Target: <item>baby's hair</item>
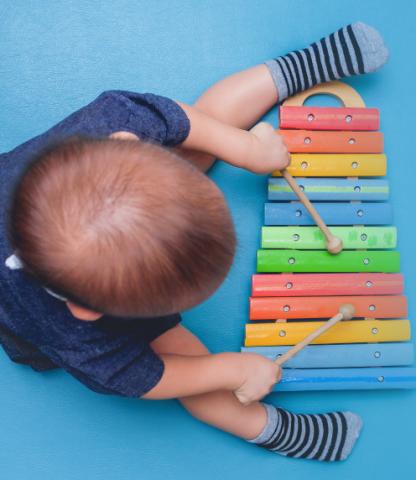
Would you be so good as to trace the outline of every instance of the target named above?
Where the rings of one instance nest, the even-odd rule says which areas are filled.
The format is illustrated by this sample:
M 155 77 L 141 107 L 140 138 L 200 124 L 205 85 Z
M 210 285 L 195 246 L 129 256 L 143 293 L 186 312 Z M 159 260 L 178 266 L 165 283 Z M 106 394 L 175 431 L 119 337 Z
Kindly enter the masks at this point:
M 232 263 L 236 242 L 233 224 L 222 194 L 212 181 L 188 162 L 170 150 L 145 142 L 130 140 L 75 138 L 55 146 L 33 161 L 21 178 L 15 190 L 10 216 L 9 228 L 10 240 L 26 271 L 44 286 L 80 305 L 108 315 L 131 317 L 145 317 L 169 314 L 194 306 L 212 294 L 225 277 Z

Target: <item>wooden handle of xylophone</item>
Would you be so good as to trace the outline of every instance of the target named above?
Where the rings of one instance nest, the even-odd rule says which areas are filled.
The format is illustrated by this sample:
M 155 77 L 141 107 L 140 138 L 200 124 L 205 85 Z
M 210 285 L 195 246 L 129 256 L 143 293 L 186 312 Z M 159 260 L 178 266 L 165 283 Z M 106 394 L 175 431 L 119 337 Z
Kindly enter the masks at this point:
M 339 308 L 339 312 L 335 316 L 330 319 L 323 325 L 309 335 L 295 346 L 279 357 L 275 359 L 275 363 L 279 366 L 283 365 L 287 361 L 297 354 L 301 350 L 311 343 L 314 340 L 337 323 L 342 320 L 349 320 L 354 316 L 355 310 L 352 304 L 344 304 Z
M 333 235 L 316 210 L 310 201 L 304 193 L 300 188 L 292 176 L 286 169 L 280 171 L 287 182 L 309 213 L 322 232 L 325 237 L 326 241 L 326 247 L 329 253 L 334 254 L 341 252 L 343 248 L 343 244 L 341 239 Z
M 307 99 L 314 95 L 318 95 L 320 94 L 333 96 L 339 99 L 343 104 L 346 107 L 365 108 L 366 106 L 362 98 L 354 88 L 343 82 L 339 81 L 331 81 L 322 83 L 288 98 L 283 102 L 282 106 L 303 106 Z

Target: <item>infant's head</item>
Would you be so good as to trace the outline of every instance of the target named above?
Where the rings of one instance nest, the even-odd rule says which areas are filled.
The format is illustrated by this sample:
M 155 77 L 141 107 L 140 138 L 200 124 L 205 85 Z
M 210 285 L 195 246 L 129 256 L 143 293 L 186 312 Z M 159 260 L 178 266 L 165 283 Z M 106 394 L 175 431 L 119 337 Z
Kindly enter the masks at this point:
M 75 139 L 54 147 L 34 161 L 22 177 L 16 189 L 10 215 L 10 239 L 26 270 L 42 284 L 75 303 L 92 310 L 114 316 L 155 316 L 169 314 L 192 307 L 210 296 L 222 282 L 232 263 L 236 241 L 232 221 L 222 193 L 211 180 L 186 161 L 167 149 L 139 141 Z

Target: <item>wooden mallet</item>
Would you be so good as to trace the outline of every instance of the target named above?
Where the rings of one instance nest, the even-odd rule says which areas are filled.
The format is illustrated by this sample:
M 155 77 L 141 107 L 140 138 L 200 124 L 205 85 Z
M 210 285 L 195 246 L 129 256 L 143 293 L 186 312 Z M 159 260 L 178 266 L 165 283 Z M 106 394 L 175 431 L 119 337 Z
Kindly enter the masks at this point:
M 337 254 L 342 251 L 343 247 L 342 240 L 338 237 L 334 236 L 324 222 L 321 217 L 305 194 L 300 188 L 292 176 L 286 169 L 280 171 L 282 175 L 309 213 L 322 232 L 326 240 L 326 247 L 329 253 L 333 254 Z
M 334 96 L 340 100 L 345 107 L 350 107 L 361 108 L 365 107 L 365 103 L 358 93 L 350 86 L 342 82 L 337 81 L 333 81 L 316 85 L 285 100 L 282 106 L 303 106 L 306 100 L 311 96 L 321 94 Z M 287 170 L 281 170 L 282 175 L 288 183 L 321 230 L 326 239 L 327 249 L 331 254 L 336 254 L 342 251 L 343 245 L 341 239 L 333 235 L 328 228 L 307 197 L 300 189 L 293 178 Z
M 339 311 L 335 316 L 330 319 L 323 325 L 309 335 L 295 346 L 282 355 L 276 358 L 275 362 L 278 366 L 282 365 L 294 356 L 301 350 L 311 343 L 314 340 L 337 323 L 342 320 L 350 320 L 354 316 L 355 312 L 354 306 L 350 304 L 344 304 L 340 306 Z

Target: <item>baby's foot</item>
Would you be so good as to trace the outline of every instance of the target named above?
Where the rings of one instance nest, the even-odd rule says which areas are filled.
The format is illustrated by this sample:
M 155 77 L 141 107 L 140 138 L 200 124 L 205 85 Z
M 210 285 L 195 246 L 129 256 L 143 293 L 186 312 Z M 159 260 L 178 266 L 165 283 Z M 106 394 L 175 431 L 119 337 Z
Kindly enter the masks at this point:
M 277 88 L 279 95 L 279 101 L 283 101 L 287 97 L 293 95 L 314 85 L 323 82 L 350 76 L 373 72 L 385 64 L 388 58 L 388 51 L 380 34 L 372 27 L 361 22 L 357 22 L 343 28 L 302 50 L 295 51 L 288 54 L 266 62 Z
M 268 421 L 262 433 L 251 442 L 282 455 L 291 457 L 324 461 L 337 461 L 347 459 L 360 433 L 362 422 L 359 416 L 350 412 L 334 412 L 310 415 L 304 414 L 294 414 L 280 408 L 264 404 L 267 411 Z

